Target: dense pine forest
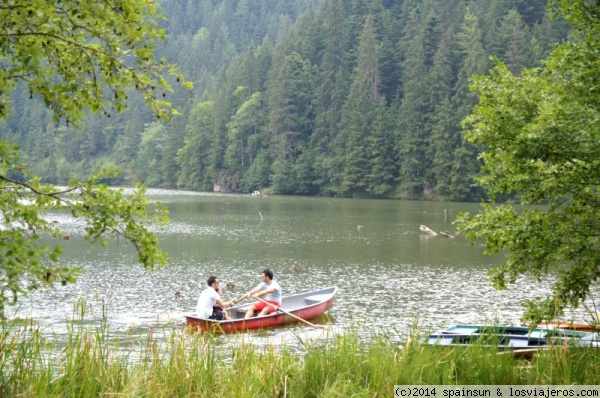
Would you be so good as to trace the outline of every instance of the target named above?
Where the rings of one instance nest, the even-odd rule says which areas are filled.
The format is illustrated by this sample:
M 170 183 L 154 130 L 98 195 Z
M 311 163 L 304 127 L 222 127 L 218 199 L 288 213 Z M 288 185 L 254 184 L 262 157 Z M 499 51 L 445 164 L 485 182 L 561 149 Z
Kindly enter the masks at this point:
M 485 150 L 463 139 L 461 121 L 479 100 L 469 89 L 469 76 L 486 73 L 498 57 L 516 76 L 525 68 L 541 67 L 553 44 L 569 38 L 569 27 L 559 16 L 548 11 L 544 0 L 158 0 L 166 19 L 161 22 L 170 39 L 158 45 L 157 56 L 178 64 L 195 89 L 163 94 L 182 114 L 169 122 L 156 120 L 139 97 L 131 93 L 128 112 L 90 114 L 82 130 L 63 120 L 53 120 L 51 112 L 26 90 L 17 91 L 11 99 L 16 110 L 0 123 L 0 138 L 20 143 L 25 162 L 47 182 L 62 184 L 75 177 L 82 178 L 103 167 L 115 167 L 124 171 L 109 184 L 130 185 L 139 180 L 148 186 L 206 191 L 249 192 L 257 189 L 275 194 L 472 201 L 481 199 L 482 193 L 475 179 L 480 172 L 479 152 Z

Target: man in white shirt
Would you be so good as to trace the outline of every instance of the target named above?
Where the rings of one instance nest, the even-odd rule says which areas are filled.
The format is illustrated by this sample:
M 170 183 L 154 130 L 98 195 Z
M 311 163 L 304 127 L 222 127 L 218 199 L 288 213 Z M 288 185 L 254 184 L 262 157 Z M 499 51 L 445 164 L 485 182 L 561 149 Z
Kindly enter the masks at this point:
M 220 283 L 217 277 L 212 276 L 207 279 L 207 287 L 202 291 L 199 297 L 196 309 L 197 316 L 202 319 L 228 320 L 230 318 L 225 311 L 212 312 L 215 305 L 224 309 L 233 305 L 237 302 L 236 297 L 226 302 L 223 302 L 217 290 Z
M 257 310 L 261 312 L 257 315 L 260 316 L 266 315 L 277 310 L 281 306 L 282 294 L 280 285 L 275 281 L 273 279 L 273 272 L 266 268 L 261 275 L 261 283 L 245 295 L 242 299 L 249 298 L 247 297 L 258 298 L 264 296 L 267 303 L 261 301 L 250 306 L 245 315 L 245 318 L 249 318 L 253 316 Z

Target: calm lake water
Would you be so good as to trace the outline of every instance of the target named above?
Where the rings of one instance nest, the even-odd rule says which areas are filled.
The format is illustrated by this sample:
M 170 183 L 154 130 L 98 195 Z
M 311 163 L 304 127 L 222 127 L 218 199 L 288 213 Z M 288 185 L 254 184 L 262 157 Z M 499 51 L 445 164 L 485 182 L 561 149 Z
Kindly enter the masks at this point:
M 106 248 L 88 246 L 82 239 L 83 226 L 66 215 L 49 215 L 70 232 L 71 240 L 62 242 L 65 249 L 64 262 L 84 270 L 77 284 L 36 293 L 21 301 L 13 317 L 32 317 L 47 330 L 59 337 L 66 334 L 67 322 L 78 299 L 85 298 L 90 308 L 86 316 L 91 324 L 99 321 L 104 305 L 113 336 L 128 337 L 147 334 L 150 328 L 166 331 L 183 330 L 185 325 L 184 313 L 194 311 L 197 298 L 208 276 L 217 275 L 223 283 L 232 281 L 236 287 L 231 291 L 225 290 L 224 299 L 241 295 L 259 283 L 259 275 L 264 268 L 272 269 L 285 295 L 336 285 L 340 291 L 328 315 L 336 332 L 355 326 L 365 334 L 393 331 L 401 340 L 416 322 L 424 333 L 457 323 L 489 323 L 496 319 L 502 323 L 518 324 L 523 311 L 519 301 L 548 293 L 539 284 L 523 279 L 506 291 L 494 291 L 485 276 L 490 268 L 501 263 L 503 258 L 482 255 L 483 245 L 473 245 L 460 236 L 450 239 L 443 236 L 425 237 L 419 229 L 421 223 L 436 231 L 455 231 L 453 223 L 459 212 L 477 213 L 479 204 L 267 196 L 234 195 L 161 190 L 149 190 L 149 198 L 160 201 L 170 209 L 171 222 L 163 231 L 157 231 L 163 249 L 169 252 L 172 263 L 162 270 L 145 271 L 137 262 L 133 247 L 117 242 Z M 313 337 L 321 333 L 303 324 L 249 336 L 264 341 L 294 341 L 299 334 Z M 589 319 L 583 310 L 570 315 L 579 320 Z M 299 272 L 290 271 L 295 263 Z

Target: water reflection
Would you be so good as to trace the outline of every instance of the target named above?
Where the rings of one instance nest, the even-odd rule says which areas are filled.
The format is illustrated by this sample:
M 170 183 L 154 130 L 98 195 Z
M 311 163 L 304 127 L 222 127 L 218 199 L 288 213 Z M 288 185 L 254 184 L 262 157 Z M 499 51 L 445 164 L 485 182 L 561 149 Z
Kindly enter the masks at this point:
M 67 333 L 67 322 L 79 297 L 87 300 L 90 320 L 97 323 L 105 309 L 113 336 L 131 339 L 145 335 L 150 330 L 160 330 L 164 335 L 185 328 L 184 313 L 192 311 L 208 276 L 217 274 L 222 280 L 235 283 L 234 290 L 224 290 L 224 299 L 242 295 L 258 283 L 260 272 L 265 268 L 272 268 L 286 295 L 336 285 L 340 291 L 329 313 L 335 332 L 358 325 L 363 336 L 393 330 L 405 337 L 416 322 L 425 332 L 456 323 L 476 323 L 497 321 L 516 325 L 523 311 L 518 301 L 544 295 L 547 291 L 524 277 L 506 291 L 494 291 L 486 277 L 489 268 L 500 263 L 501 258 L 482 256 L 482 246 L 471 244 L 458 235 L 455 239 L 423 235 L 418 228 L 422 223 L 436 231 L 453 231 L 452 222 L 460 211 L 477 212 L 478 204 L 360 200 L 288 197 L 258 197 L 157 190 L 149 190 L 150 197 L 169 206 L 172 222 L 163 230 L 157 230 L 162 248 L 170 253 L 173 263 L 163 270 L 147 271 L 137 264 L 134 249 L 120 242 L 114 242 L 106 249 L 87 246 L 82 240 L 83 226 L 65 214 L 49 215 L 69 231 L 71 239 L 62 243 L 65 249 L 64 263 L 81 268 L 84 272 L 77 284 L 35 293 L 20 302 L 15 317 L 31 317 L 60 336 Z M 324 333 L 303 324 L 246 335 L 255 344 L 297 343 L 301 339 L 317 338 Z M 576 319 L 590 319 L 581 311 L 575 314 Z M 217 341 L 225 344 L 232 337 L 222 336 Z M 294 263 L 298 269 L 295 273 L 291 268 Z

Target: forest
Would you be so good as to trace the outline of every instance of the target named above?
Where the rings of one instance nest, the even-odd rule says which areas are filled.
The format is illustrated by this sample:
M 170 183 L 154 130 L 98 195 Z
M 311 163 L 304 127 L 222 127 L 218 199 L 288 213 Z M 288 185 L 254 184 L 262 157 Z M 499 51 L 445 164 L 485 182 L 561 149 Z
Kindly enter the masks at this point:
M 485 196 L 476 179 L 481 173 L 480 153 L 486 148 L 464 139 L 462 121 L 479 101 L 477 95 L 469 89 L 469 78 L 488 73 L 496 58 L 505 63 L 509 71 L 518 76 L 523 69 L 541 67 L 553 45 L 569 39 L 571 29 L 561 16 L 547 9 L 547 0 L 278 0 L 158 0 L 168 40 L 158 43 L 156 56 L 177 64 L 195 89 L 161 93 L 181 114 L 169 121 L 157 119 L 144 105 L 143 97 L 133 92 L 128 96 L 126 112 L 108 111 L 89 115 L 81 127 L 53 117 L 52 111 L 24 87 L 11 95 L 13 112 L 0 122 L 0 138 L 19 143 L 24 162 L 47 183 L 64 184 L 105 167 L 120 169 L 122 173 L 105 181 L 111 185 L 129 186 L 139 181 L 150 187 L 242 193 L 260 190 L 271 194 L 464 201 L 479 201 Z

